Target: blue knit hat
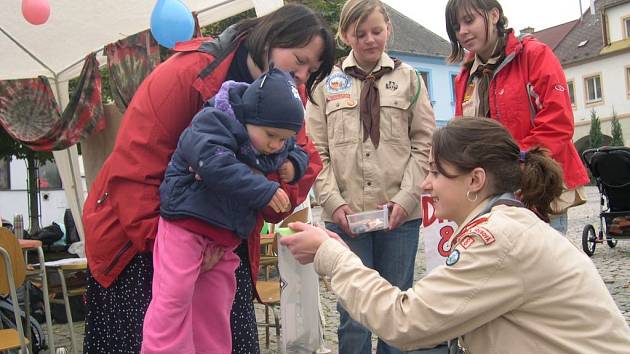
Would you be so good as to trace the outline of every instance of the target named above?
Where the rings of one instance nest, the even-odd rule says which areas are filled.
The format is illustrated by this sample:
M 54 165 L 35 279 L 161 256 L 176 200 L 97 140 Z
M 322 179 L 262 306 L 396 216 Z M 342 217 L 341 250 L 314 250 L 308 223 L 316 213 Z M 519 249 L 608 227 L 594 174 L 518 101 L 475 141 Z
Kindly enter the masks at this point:
M 264 73 L 248 87 L 242 97 L 243 109 L 243 118 L 245 123 L 260 126 L 286 129 L 298 132 L 302 127 L 304 119 L 304 108 L 294 81 L 291 75 L 283 71 L 272 67 L 268 72 Z

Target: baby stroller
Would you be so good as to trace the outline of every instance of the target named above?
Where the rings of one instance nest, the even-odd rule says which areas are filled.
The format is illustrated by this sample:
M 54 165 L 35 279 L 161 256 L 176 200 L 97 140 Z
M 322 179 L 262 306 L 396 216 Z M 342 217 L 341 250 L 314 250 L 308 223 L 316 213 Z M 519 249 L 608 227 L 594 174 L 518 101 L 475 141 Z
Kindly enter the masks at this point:
M 589 224 L 584 227 L 582 237 L 582 248 L 587 255 L 592 256 L 598 243 L 606 242 L 610 248 L 617 246 L 617 240 L 630 239 L 630 148 L 624 147 L 604 147 L 584 151 L 582 155 L 587 167 L 595 179 L 600 195 L 600 228 L 597 234 L 593 225 Z

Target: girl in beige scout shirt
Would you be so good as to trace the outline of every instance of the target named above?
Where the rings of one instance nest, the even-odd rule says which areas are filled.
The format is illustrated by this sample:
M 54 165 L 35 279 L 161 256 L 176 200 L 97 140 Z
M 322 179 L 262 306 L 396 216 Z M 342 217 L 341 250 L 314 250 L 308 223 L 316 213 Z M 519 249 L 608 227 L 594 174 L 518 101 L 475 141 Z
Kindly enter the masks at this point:
M 428 346 L 457 336 L 468 354 L 613 354 L 630 353 L 630 330 L 590 259 L 527 208 L 543 213 L 549 212 L 549 201 L 561 193 L 562 181 L 559 167 L 538 148 L 523 153 L 505 129 L 495 121 L 481 118 L 454 120 L 434 134 L 431 170 L 422 187 L 433 195 L 436 217 L 455 220 L 460 227 L 445 265 L 437 268 L 405 292 L 391 285 L 376 272 L 369 269 L 332 234 L 302 223 L 289 224 L 291 228 L 300 232 L 281 240 L 301 263 L 314 262 L 317 273 L 331 276 L 332 289 L 352 316 L 390 344 L 405 351 Z M 527 209 L 511 193 L 519 189 Z
M 315 89 L 312 102 L 307 105 L 306 116 L 307 130 L 322 158 L 323 168 L 314 185 L 317 199 L 323 210 L 322 216 L 327 228 L 341 235 L 352 250 L 358 255 L 365 265 L 376 270 L 393 285 L 406 290 L 412 285 L 416 250 L 418 245 L 420 217 L 420 184 L 427 170 L 430 138 L 435 122 L 425 87 L 420 77 L 413 68 L 385 54 L 384 49 L 392 30 L 388 15 L 383 4 L 376 0 L 349 0 L 343 5 L 337 37 L 352 49 L 349 55 L 336 66 L 330 76 Z M 371 353 L 371 332 L 352 320 L 343 307 L 339 306 L 340 322 L 338 332 L 340 353 Z M 381 204 L 389 206 L 389 230 L 352 234 L 349 229 L 346 215 L 378 208 Z M 400 353 L 379 340 L 378 353 Z

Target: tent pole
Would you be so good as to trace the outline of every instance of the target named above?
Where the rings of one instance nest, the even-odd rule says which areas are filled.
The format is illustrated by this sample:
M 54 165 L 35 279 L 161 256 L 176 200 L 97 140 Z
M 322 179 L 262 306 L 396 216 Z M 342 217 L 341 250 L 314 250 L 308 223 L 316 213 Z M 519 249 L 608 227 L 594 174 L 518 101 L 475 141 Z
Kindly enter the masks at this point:
M 63 73 L 77 65 L 85 61 L 85 57 L 84 57 L 67 66 L 58 73 L 57 74 L 58 77 L 60 77 Z M 89 53 L 97 53 L 102 52 L 104 51 L 104 47 L 101 48 Z M 100 64 L 99 67 L 101 66 Z
M 76 144 L 66 149 L 59 151 L 53 151 L 64 189 L 65 195 L 81 240 L 84 241 L 84 231 L 81 219 L 83 210 L 84 196 L 83 186 L 80 172 L 78 150 Z M 69 100 L 68 93 L 67 82 L 62 89 L 58 76 L 54 77 L 56 97 L 62 112 L 65 108 Z
M 227 0 L 220 3 L 204 8 L 195 12 L 198 14 L 203 13 L 214 9 L 230 3 L 234 1 L 232 0 Z

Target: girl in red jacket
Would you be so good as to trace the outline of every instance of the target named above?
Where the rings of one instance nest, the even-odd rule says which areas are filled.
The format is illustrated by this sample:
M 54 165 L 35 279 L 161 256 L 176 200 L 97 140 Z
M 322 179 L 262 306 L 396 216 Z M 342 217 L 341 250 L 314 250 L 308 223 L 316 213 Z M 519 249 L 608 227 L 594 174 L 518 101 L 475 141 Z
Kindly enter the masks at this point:
M 553 157 L 562 167 L 564 177 L 564 193 L 552 203 L 551 225 L 563 234 L 567 232 L 567 208 L 586 202 L 583 187 L 588 181 L 588 176 L 572 141 L 574 130 L 574 120 L 565 77 L 561 65 L 551 49 L 531 36 L 520 39 L 516 38 L 512 29 L 507 28 L 507 19 L 498 0 L 448 0 L 445 13 L 447 31 L 451 44 L 450 62 L 463 62 L 461 71 L 456 80 L 456 116 L 481 116 L 496 119 L 506 127 L 523 150 L 539 146 L 547 148 Z

